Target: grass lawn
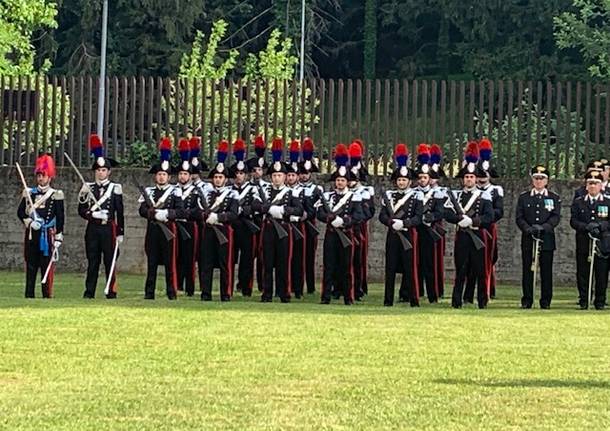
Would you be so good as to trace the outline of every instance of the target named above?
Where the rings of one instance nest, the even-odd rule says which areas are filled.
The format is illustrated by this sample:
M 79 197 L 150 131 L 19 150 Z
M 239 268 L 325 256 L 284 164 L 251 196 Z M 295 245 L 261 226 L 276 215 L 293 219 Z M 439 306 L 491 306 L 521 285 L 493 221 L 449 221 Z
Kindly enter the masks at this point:
M 122 275 L 118 301 L 82 300 L 82 276 L 59 274 L 54 300 L 23 300 L 23 274 L 2 272 L 0 286 L 0 430 L 89 430 L 312 429 L 465 429 L 610 429 L 610 311 L 576 311 L 574 289 L 558 290 L 552 310 L 519 310 L 519 289 L 508 287 L 498 288 L 500 299 L 493 301 L 487 311 L 471 307 L 452 311 L 447 303 L 413 309 L 400 304 L 392 308 L 382 308 L 382 288 L 376 284 L 366 302 L 351 307 L 318 305 L 318 296 L 309 296 L 304 302 L 261 304 L 257 298 L 243 299 L 238 296 L 230 303 L 204 303 L 190 297 L 169 303 L 159 288 L 156 302 L 143 301 L 143 277 Z

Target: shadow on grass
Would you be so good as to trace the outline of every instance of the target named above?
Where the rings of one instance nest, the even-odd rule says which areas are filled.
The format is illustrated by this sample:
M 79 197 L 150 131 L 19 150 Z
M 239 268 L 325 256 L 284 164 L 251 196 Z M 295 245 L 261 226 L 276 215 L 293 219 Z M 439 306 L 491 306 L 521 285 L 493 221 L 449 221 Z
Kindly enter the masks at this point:
M 576 388 L 589 389 L 593 388 L 602 389 L 610 389 L 610 381 L 596 380 L 555 379 L 520 379 L 508 380 L 486 381 L 467 379 L 438 379 L 433 382 L 448 385 L 464 385 L 497 388 L 518 388 L 522 387 L 543 388 Z

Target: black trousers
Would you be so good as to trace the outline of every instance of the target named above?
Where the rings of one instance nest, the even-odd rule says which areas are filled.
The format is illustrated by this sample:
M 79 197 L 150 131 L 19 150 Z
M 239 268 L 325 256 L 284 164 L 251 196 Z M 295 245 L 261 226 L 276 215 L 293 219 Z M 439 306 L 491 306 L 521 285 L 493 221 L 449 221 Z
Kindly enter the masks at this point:
M 303 235 L 303 239 L 297 239 L 293 234 L 292 253 L 290 265 L 291 275 L 291 290 L 295 295 L 298 298 L 303 295 L 305 280 L 305 253 L 306 255 L 305 246 L 305 229 L 303 223 L 295 223 L 291 229 L 296 229 L 300 231 L 301 235 Z
M 418 251 L 419 255 L 418 276 L 420 291 L 424 285 L 427 296 L 430 303 L 437 302 L 440 294 L 439 289 L 436 270 L 437 258 L 436 254 L 438 249 L 437 244 L 433 241 L 428 229 L 424 228 L 418 227 Z
M 318 235 L 308 223 L 305 223 L 305 282 L 308 294 L 311 294 L 315 292 L 315 264 L 318 241 Z M 310 222 L 315 225 L 315 219 Z
M 439 295 L 440 298 L 444 297 L 445 270 L 444 265 L 445 250 L 446 244 L 446 238 L 443 234 L 441 238 L 435 245 L 435 260 L 436 258 L 435 273 Z
M 534 241 L 531 235 L 522 235 L 521 247 L 522 261 L 522 289 L 523 295 L 521 300 L 521 304 L 528 307 L 532 306 L 534 301 L 534 296 L 533 287 L 534 281 L 533 277 L 532 264 L 534 260 Z M 537 270 L 540 275 L 540 300 L 539 302 L 540 306 L 550 306 L 553 293 L 553 271 L 552 266 L 553 264 L 554 250 L 542 250 L 542 243 L 539 246 L 539 267 Z
M 588 259 L 590 251 L 590 241 L 587 235 L 581 235 L 577 234 L 576 241 L 577 277 L 577 283 L 580 305 L 588 305 L 588 288 L 590 268 L 590 263 Z M 594 294 L 594 305 L 597 307 L 605 305 L 606 299 L 606 294 L 608 283 L 608 277 L 609 263 L 607 258 L 602 258 L 596 253 L 593 270 L 594 272 L 594 284 L 592 287 Z
M 112 222 L 105 224 L 88 223 L 86 228 L 85 239 L 85 246 L 86 256 L 88 263 L 85 285 L 84 298 L 93 298 L 95 297 L 100 265 L 103 259 L 105 274 L 105 279 L 108 280 L 110 273 L 116 240 L 116 224 Z M 109 293 L 105 296 L 108 298 L 116 298 L 117 290 L 115 273 L 113 274 L 109 289 Z
M 414 271 L 415 265 L 413 248 L 405 251 L 397 233 L 391 230 L 387 231 L 385 249 L 386 254 L 385 269 L 385 279 L 384 306 L 392 306 L 394 302 L 396 273 L 402 273 L 402 278 L 399 293 L 401 300 L 409 301 L 412 306 L 419 306 L 419 298 L 418 285 Z M 413 236 L 408 232 L 407 237 L 412 244 L 413 242 Z
M 280 239 L 274 226 L 270 221 L 265 221 L 261 232 L 262 238 L 262 250 L 263 280 L 263 288 L 262 299 L 265 301 L 271 301 L 275 293 L 284 302 L 288 302 L 291 297 L 291 293 L 290 289 L 291 283 L 291 274 L 290 267 L 292 248 L 292 232 L 288 223 L 281 222 L 281 226 L 289 233 L 287 237 Z
M 254 268 L 254 258 L 257 246 L 257 236 L 243 223 L 239 221 L 234 224 L 234 261 L 232 265 L 238 264 L 237 283 L 237 290 L 242 292 L 242 296 L 251 296 L 253 288 Z
M 457 307 L 461 307 L 464 284 L 467 277 L 471 278 L 476 284 L 478 304 L 480 308 L 486 307 L 488 301 L 486 285 L 485 258 L 485 247 L 477 251 L 468 233 L 458 229 L 455 240 L 454 251 L 454 259 L 456 276 L 453 289 L 452 298 L 452 306 Z M 480 236 L 479 232 L 475 234 Z
M 197 275 L 196 263 L 197 259 L 197 252 L 199 244 L 199 225 L 195 222 L 189 221 L 185 222 L 179 221 L 180 224 L 190 236 L 189 238 L 180 233 L 180 228 L 178 232 L 177 275 L 178 281 L 178 290 L 184 290 L 187 296 L 193 296 L 195 291 L 195 282 Z
M 328 302 L 331 298 L 331 293 L 334 288 L 343 296 L 345 304 L 352 304 L 355 298 L 354 291 L 353 255 L 354 251 L 353 245 L 344 248 L 341 244 L 339 237 L 335 230 L 331 227 L 327 227 L 323 245 L 323 281 L 321 295 L 322 302 Z M 346 235 L 353 240 L 351 231 L 345 230 Z
M 26 275 L 25 298 L 35 298 L 35 286 L 38 273 L 40 272 L 41 279 L 43 278 L 51 258 L 52 244 L 54 240 L 53 229 L 48 229 L 48 240 L 49 256 L 45 256 L 40 249 L 40 231 L 36 231 L 32 230 L 32 239 L 29 238 L 29 229 L 25 230 L 24 252 L 24 258 L 26 266 Z M 51 298 L 53 290 L 54 266 L 47 277 L 47 282 L 41 285 L 42 293 L 42 298 Z
M 213 269 L 217 266 L 220 270 L 220 290 L 221 300 L 226 301 L 232 297 L 233 281 L 233 227 L 226 225 L 217 225 L 218 229 L 226 236 L 228 242 L 221 246 L 218 237 L 213 228 L 209 225 L 205 225 L 202 234 L 200 248 L 200 252 L 202 255 L 202 267 L 200 268 L 202 284 L 201 300 L 212 300 Z
M 156 282 L 158 266 L 163 265 L 165 268 L 165 274 L 166 294 L 169 299 L 175 299 L 177 294 L 177 276 L 176 265 L 177 243 L 176 239 L 167 241 L 160 228 L 156 223 L 149 222 L 147 228 L 145 239 L 145 249 L 147 257 L 147 274 L 145 284 L 145 299 L 155 299 Z M 175 223 L 171 222 L 165 223 L 171 231 L 177 236 Z

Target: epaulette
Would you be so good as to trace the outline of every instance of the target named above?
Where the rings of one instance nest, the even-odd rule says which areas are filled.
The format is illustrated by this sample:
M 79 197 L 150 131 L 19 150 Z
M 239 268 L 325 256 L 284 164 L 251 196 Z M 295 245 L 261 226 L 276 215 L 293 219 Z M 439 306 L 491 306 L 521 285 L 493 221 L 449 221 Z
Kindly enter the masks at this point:
M 65 197 L 63 191 L 58 189 L 55 189 L 53 194 L 52 196 L 54 200 L 64 200 Z

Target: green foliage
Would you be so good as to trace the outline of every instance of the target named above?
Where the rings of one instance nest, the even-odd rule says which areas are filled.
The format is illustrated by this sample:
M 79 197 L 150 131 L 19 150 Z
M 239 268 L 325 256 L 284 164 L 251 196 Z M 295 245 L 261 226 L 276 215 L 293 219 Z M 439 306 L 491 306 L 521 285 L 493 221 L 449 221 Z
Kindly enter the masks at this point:
M 35 50 L 32 44 L 32 38 L 35 32 L 43 28 L 52 28 L 57 26 L 55 18 L 57 12 L 55 3 L 45 0 L 3 0 L 0 4 L 0 75 L 9 76 L 22 76 L 31 75 L 35 72 L 34 67 Z M 47 59 L 39 71 L 44 73 L 50 68 L 50 63 Z
M 595 78 L 610 79 L 610 0 L 573 0 L 573 5 L 577 12 L 565 12 L 554 18 L 556 42 L 559 48 L 564 49 L 575 48 L 579 50 L 588 65 L 589 74 Z
M 210 35 L 205 52 L 204 51 L 204 34 L 198 30 L 190 52 L 191 53 L 184 54 L 181 61 L 180 71 L 179 76 L 185 78 L 194 78 L 198 79 L 209 78 L 215 80 L 224 79 L 235 67 L 237 58 L 239 54 L 236 49 L 229 49 L 228 58 L 223 60 L 219 59 L 218 51 L 220 42 L 225 35 L 228 26 L 227 22 L 221 19 L 214 23 Z
M 298 59 L 293 53 L 292 41 L 288 38 L 282 38 L 280 30 L 275 29 L 268 40 L 266 48 L 258 53 L 257 55 L 250 53 L 246 62 L 246 78 L 251 79 L 270 79 L 289 80 L 293 78 L 295 74 L 295 67 L 298 63 Z
M 304 90 L 307 103 L 303 125 L 307 130 L 307 126 L 318 119 L 311 114 L 318 101 L 311 99 L 311 90 L 297 85 L 293 93 L 294 66 L 299 62 L 293 51 L 292 40 L 283 37 L 279 30 L 272 31 L 265 48 L 256 54 L 248 54 L 245 78 L 236 82 L 226 80 L 238 62 L 238 54 L 236 50 L 230 50 L 227 59 L 221 55 L 219 43 L 226 33 L 227 25 L 223 20 L 214 23 L 207 45 L 202 34 L 197 37 L 190 52 L 183 57 L 180 73 L 181 80 L 172 82 L 172 95 L 180 85 L 182 99 L 176 107 L 174 103 L 175 97 L 171 97 L 171 105 L 166 107 L 173 122 L 177 113 L 180 118 L 186 108 L 188 121 L 187 128 L 193 132 L 197 131 L 201 114 L 199 110 L 205 98 L 205 116 L 210 123 L 214 112 L 214 124 L 208 124 L 207 128 L 212 130 L 215 137 L 211 137 L 209 145 L 216 146 L 215 138 L 232 140 L 239 136 L 250 139 L 254 137 L 256 127 L 258 123 L 260 133 L 267 129 L 273 136 L 266 136 L 269 141 L 275 135 L 288 139 L 295 136 L 284 136 L 284 127 L 290 135 L 294 116 L 295 130 L 301 131 L 301 98 Z M 273 116 L 265 113 L 265 109 L 256 110 L 257 103 L 283 113 L 286 107 L 285 123 L 276 125 Z M 198 85 L 197 103 L 194 110 L 192 101 L 184 98 L 184 90 L 188 80 L 191 89 Z M 228 118 L 241 118 L 241 123 L 229 133 Z M 245 96 L 239 104 L 238 94 L 246 94 L 250 85 L 250 112 Z M 219 107 L 221 85 L 225 96 L 225 103 Z M 257 80 L 263 87 L 258 98 L 255 89 Z M 202 90 L 201 79 L 208 79 L 205 92 Z M 230 109 L 227 95 L 230 91 L 233 96 Z M 293 101 L 296 103 L 296 111 L 292 110 Z M 267 100 L 265 84 L 269 87 Z M 216 103 L 213 109 L 212 99 Z

